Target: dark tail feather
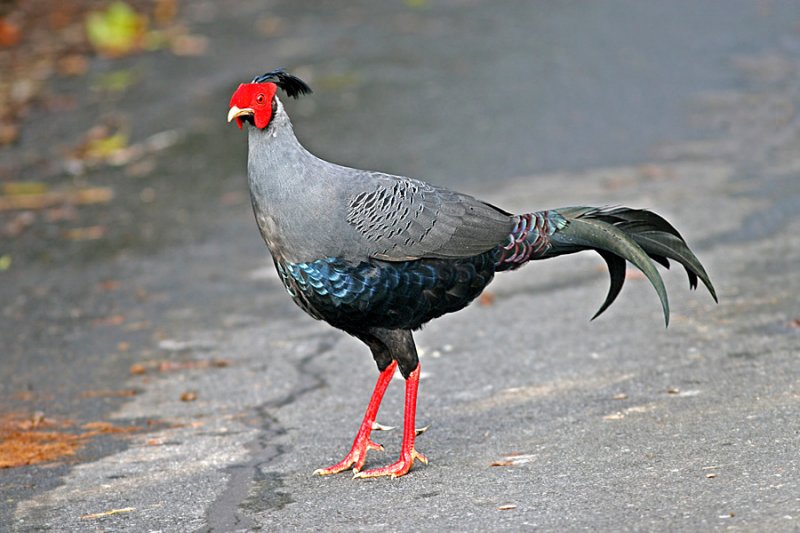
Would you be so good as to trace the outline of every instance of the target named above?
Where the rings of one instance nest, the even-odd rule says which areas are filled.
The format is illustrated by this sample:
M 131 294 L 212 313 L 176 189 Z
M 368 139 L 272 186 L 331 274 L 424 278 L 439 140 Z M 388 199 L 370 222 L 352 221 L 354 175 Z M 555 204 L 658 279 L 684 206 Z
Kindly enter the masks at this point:
M 598 251 L 608 265 L 611 284 L 606 299 L 593 319 L 603 313 L 617 297 L 625 281 L 625 260 L 629 261 L 642 271 L 656 290 L 662 305 L 666 325 L 669 321 L 669 307 L 667 293 L 662 279 L 653 262 L 658 262 L 669 269 L 669 258 L 683 265 L 689 278 L 690 288 L 696 289 L 699 277 L 717 302 L 716 292 L 703 266 L 687 245 L 677 230 L 663 218 L 651 212 L 620 207 L 614 208 L 571 207 L 553 210 L 567 221 L 550 235 L 550 250 L 536 258 L 548 257 L 590 249 Z
M 610 284 L 608 293 L 604 302 L 597 312 L 592 316 L 591 320 L 593 320 L 602 314 L 615 300 L 624 285 L 626 269 L 626 261 L 621 257 L 604 250 L 597 250 L 606 262 L 608 267 L 610 278 Z

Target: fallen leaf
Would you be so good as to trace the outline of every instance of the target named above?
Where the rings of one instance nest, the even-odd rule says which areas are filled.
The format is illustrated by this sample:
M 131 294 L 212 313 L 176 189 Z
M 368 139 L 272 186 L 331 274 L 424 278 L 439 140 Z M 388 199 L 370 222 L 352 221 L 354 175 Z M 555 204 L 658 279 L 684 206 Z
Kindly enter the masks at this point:
M 178 11 L 178 0 L 156 0 L 153 10 L 154 19 L 157 24 L 164 25 L 172 22 L 176 18 Z
M 12 258 L 10 254 L 5 254 L 1 256 L 0 257 L 0 271 L 5 271 L 9 270 L 12 264 Z
M 0 122 L 0 146 L 8 145 L 14 143 L 18 139 L 19 135 L 19 127 L 15 124 L 10 123 L 6 122 Z
M 63 457 L 74 455 L 77 449 L 82 446 L 81 437 L 72 433 L 56 431 L 41 431 L 45 428 L 52 429 L 68 426 L 68 423 L 58 424 L 47 418 L 40 412 L 36 412 L 31 415 L 22 415 L 13 413 L 0 416 L 0 469 L 9 468 L 54 461 Z
M 147 371 L 144 365 L 140 364 L 141 363 L 136 363 L 130 366 L 130 373 L 134 375 L 142 375 L 146 373 Z
M 532 461 L 535 459 L 535 455 L 531 454 L 524 454 L 517 452 L 515 452 L 504 457 L 500 460 L 493 461 L 490 465 L 492 467 L 497 467 L 514 466 L 527 463 Z
M 128 145 L 128 137 L 126 133 L 119 131 L 105 137 L 90 140 L 85 147 L 84 156 L 90 160 L 102 160 L 111 158 L 114 154 L 123 149 Z
M 79 395 L 83 398 L 90 398 L 113 397 L 131 397 L 136 395 L 137 391 L 133 389 L 124 389 L 120 390 L 94 390 L 84 391 Z
M 212 368 L 224 368 L 230 366 L 230 362 L 223 359 L 200 359 L 196 360 L 174 361 L 160 361 L 154 362 L 155 369 L 160 372 L 168 372 L 182 370 L 190 370 Z
M 130 433 L 140 431 L 143 429 L 137 426 L 118 426 L 110 422 L 102 421 L 96 421 L 83 424 L 82 428 L 90 431 L 81 435 L 83 438 L 104 434 L 109 434 Z
M 7 182 L 2 184 L 2 194 L 9 196 L 40 194 L 45 192 L 49 189 L 46 184 L 39 182 Z
M 494 304 L 495 300 L 495 296 L 492 292 L 484 291 L 479 298 L 479 305 L 484 306 L 490 306 Z
M 106 228 L 103 226 L 90 226 L 88 227 L 76 228 L 65 230 L 62 235 L 68 240 L 81 241 L 96 240 L 102 238 L 106 232 Z
M 194 391 L 187 391 L 183 393 L 182 393 L 180 397 L 180 400 L 184 402 L 192 402 L 196 400 L 197 398 L 197 393 Z
M 142 40 L 147 29 L 147 18 L 136 13 L 126 2 L 117 1 L 110 4 L 105 10 L 90 12 L 86 18 L 86 31 L 89 42 L 99 53 L 113 57 L 127 54 L 141 47 Z
M 0 195 L 0 211 L 27 209 L 38 210 L 61 204 L 72 205 L 89 205 L 109 202 L 113 197 L 113 190 L 109 187 L 91 187 L 87 188 L 65 191 L 49 191 L 40 193 L 5 195 Z
M 0 469 L 29 465 L 45 462 L 51 462 L 62 457 L 74 455 L 76 451 L 81 445 L 80 438 L 74 435 L 55 432 L 21 431 L 2 435 L 4 436 L 0 442 Z
M 129 513 L 135 511 L 136 509 L 132 507 L 125 508 L 113 509 L 112 510 L 96 513 L 87 514 L 80 517 L 82 519 L 95 519 L 113 515 L 125 513 Z
M 10 47 L 18 44 L 21 39 L 22 33 L 20 29 L 17 25 L 2 18 L 0 18 L 0 46 L 5 47 Z

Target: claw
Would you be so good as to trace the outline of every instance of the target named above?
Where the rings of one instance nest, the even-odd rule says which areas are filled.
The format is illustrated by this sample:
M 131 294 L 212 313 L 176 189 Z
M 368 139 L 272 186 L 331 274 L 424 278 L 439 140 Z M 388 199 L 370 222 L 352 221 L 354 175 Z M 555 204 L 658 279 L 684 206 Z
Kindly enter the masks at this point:
M 313 475 L 318 475 L 322 476 L 334 474 L 344 471 L 351 468 L 356 474 L 362 468 L 366 459 L 367 452 L 370 450 L 384 451 L 384 447 L 368 438 L 356 442 L 351 450 L 345 458 L 340 462 L 330 467 L 318 469 L 313 472 Z
M 395 429 L 395 427 L 393 426 L 385 426 L 379 423 L 373 421 L 372 426 L 372 430 L 383 431 L 390 431 Z
M 427 465 L 429 461 L 428 460 L 423 454 L 414 450 L 412 453 L 414 459 L 416 459 L 423 463 Z
M 369 440 L 367 444 L 367 450 L 385 451 L 383 450 L 385 450 L 383 446 L 382 445 L 371 440 Z
M 423 427 L 415 429 L 415 436 L 419 436 L 421 434 L 425 432 L 430 428 L 430 424 Z
M 405 475 L 412 467 L 414 460 L 418 460 L 424 464 L 428 464 L 427 458 L 422 454 L 413 449 L 408 457 L 402 457 L 396 462 L 388 466 L 367 471 L 354 473 L 353 479 L 363 479 L 388 476 L 393 479 Z

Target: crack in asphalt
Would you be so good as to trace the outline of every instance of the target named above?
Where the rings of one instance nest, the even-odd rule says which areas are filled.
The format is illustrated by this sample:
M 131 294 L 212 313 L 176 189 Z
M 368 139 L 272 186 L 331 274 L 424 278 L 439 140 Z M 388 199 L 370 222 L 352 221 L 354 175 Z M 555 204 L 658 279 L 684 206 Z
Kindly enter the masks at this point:
M 230 475 L 226 488 L 208 508 L 206 515 L 208 525 L 196 531 L 204 533 L 216 533 L 238 531 L 249 531 L 260 529 L 256 523 L 241 512 L 242 508 L 279 509 L 294 501 L 290 494 L 279 490 L 284 486 L 282 474 L 262 471 L 264 467 L 288 451 L 286 445 L 273 442 L 287 433 L 274 414 L 280 409 L 295 402 L 305 395 L 322 388 L 326 385 L 323 373 L 313 369 L 312 362 L 335 347 L 334 331 L 321 336 L 317 349 L 302 358 L 293 365 L 299 376 L 298 386 L 281 398 L 266 402 L 252 409 L 252 413 L 261 421 L 261 434 L 247 445 L 251 460 L 230 466 L 224 470 Z

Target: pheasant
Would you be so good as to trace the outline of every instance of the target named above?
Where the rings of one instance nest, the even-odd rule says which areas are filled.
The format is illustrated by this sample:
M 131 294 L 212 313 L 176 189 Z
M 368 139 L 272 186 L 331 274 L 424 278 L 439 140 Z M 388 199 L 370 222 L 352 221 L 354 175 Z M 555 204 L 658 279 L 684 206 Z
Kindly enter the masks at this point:
M 380 374 L 351 449 L 340 462 L 314 472 L 323 476 L 351 469 L 358 478 L 405 476 L 416 460 L 427 463 L 426 457 L 415 449 L 415 418 L 420 366 L 412 333 L 434 318 L 463 309 L 485 289 L 496 273 L 515 270 L 528 262 L 593 249 L 606 261 L 610 275 L 610 289 L 595 318 L 615 300 L 625 281 L 626 260 L 641 270 L 657 292 L 667 325 L 670 317 L 667 293 L 654 261 L 668 268 L 670 258 L 685 267 L 692 290 L 702 281 L 716 302 L 717 297 L 709 276 L 677 230 L 661 216 L 646 210 L 623 207 L 570 207 L 515 214 L 469 196 L 411 178 L 345 167 L 317 158 L 304 148 L 294 134 L 291 122 L 276 92 L 280 89 L 293 99 L 312 92 L 308 84 L 279 68 L 238 86 L 231 99 L 227 118 L 248 131 L 248 182 L 256 222 L 287 293 L 306 313 L 361 340 L 370 349 Z M 383 450 L 371 437 L 381 400 L 397 368 L 406 381 L 402 445 L 399 460 L 387 466 L 362 472 L 368 450 Z

